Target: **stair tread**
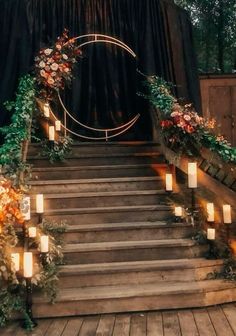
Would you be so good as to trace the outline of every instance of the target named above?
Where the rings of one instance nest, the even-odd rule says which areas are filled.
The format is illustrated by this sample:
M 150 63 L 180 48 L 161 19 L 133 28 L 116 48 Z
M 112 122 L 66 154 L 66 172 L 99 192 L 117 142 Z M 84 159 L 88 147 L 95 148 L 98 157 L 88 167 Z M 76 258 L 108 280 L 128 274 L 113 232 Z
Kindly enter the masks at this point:
M 134 147 L 145 146 L 154 146 L 152 145 L 160 146 L 160 143 L 155 141 L 114 141 L 110 142 L 104 141 L 100 141 L 95 143 L 90 141 L 91 142 L 82 141 L 84 142 L 78 141 L 73 141 L 72 146 L 73 147 L 77 147 L 75 146 L 82 147 L 94 147 L 94 145 L 99 146 L 113 147 L 120 146 Z M 33 147 L 40 147 L 41 149 L 41 143 L 31 143 L 30 146 Z
M 197 269 L 197 268 L 213 266 L 218 266 L 223 264 L 223 260 L 209 260 L 202 258 L 195 258 L 191 259 L 180 259 L 158 260 L 137 261 L 115 262 L 105 263 L 87 264 L 65 265 L 60 267 L 59 275 L 86 274 L 103 273 L 107 273 L 131 271 L 144 271 L 142 270 L 150 271 L 154 270 L 187 269 L 191 268 Z
M 185 223 L 172 223 L 170 224 L 165 222 L 155 221 L 151 222 L 145 221 L 147 222 L 130 222 L 112 223 L 90 224 L 85 224 L 69 225 L 68 224 L 66 232 L 85 231 L 95 231 L 110 230 L 129 229 L 150 228 L 163 228 L 184 227 L 191 227 L 191 224 Z
M 180 295 L 187 294 L 200 293 L 213 292 L 228 289 L 236 289 L 236 284 L 232 282 L 227 282 L 224 280 L 203 280 L 205 281 L 182 282 L 172 282 L 144 284 L 130 285 L 120 285 L 92 287 L 74 288 L 66 289 L 62 289 L 59 294 L 55 302 L 72 301 L 95 300 L 104 299 L 116 299 L 140 297 L 151 296 Z M 44 302 L 46 301 L 44 297 L 39 297 L 35 297 L 35 302 Z
M 148 205 L 128 206 L 122 206 L 102 207 L 95 207 L 83 208 L 55 209 L 45 210 L 45 215 L 50 215 L 65 214 L 70 215 L 68 214 L 89 213 L 113 212 L 115 211 L 118 212 L 123 212 L 131 210 L 132 211 L 143 211 L 148 210 L 146 211 L 162 210 L 166 211 L 171 209 L 171 205 L 159 205 L 153 204 L 155 205 Z M 32 214 L 36 214 L 35 211 L 32 211 Z
M 156 181 L 163 180 L 158 176 L 145 176 L 141 177 L 137 176 L 138 177 L 128 177 L 108 178 L 100 178 L 80 179 L 68 179 L 62 180 L 64 179 L 52 180 L 51 180 L 30 181 L 30 185 L 41 185 L 48 184 L 52 185 L 59 184 L 74 184 L 78 183 L 82 184 L 95 183 L 115 183 L 122 182 L 151 181 Z
M 141 168 L 139 169 L 145 168 L 149 168 L 155 166 L 162 167 L 166 167 L 167 163 L 146 164 L 140 164 L 136 163 L 138 164 L 125 164 L 117 165 L 119 164 L 109 165 L 96 165 L 90 166 L 92 165 L 84 166 L 67 166 L 69 167 L 63 166 L 54 166 L 54 165 L 47 167 L 33 167 L 32 170 L 33 172 L 48 171 L 68 171 L 79 170 L 77 171 L 86 170 L 92 170 L 96 169 L 107 170 L 123 169 Z
M 115 250 L 132 249 L 141 248 L 164 247 L 174 247 L 178 246 L 189 247 L 197 245 L 194 240 L 188 239 L 164 239 L 160 240 L 153 240 L 131 241 L 120 241 L 110 242 L 88 243 L 84 243 L 66 244 L 64 248 L 64 252 L 78 252 L 99 251 Z
M 87 192 L 68 193 L 62 192 L 64 193 L 57 193 L 45 194 L 44 197 L 45 199 L 60 198 L 64 198 L 62 199 L 68 198 L 72 198 L 93 197 L 98 197 L 119 196 L 130 196 L 128 195 L 134 196 L 139 195 L 137 196 L 144 195 L 155 195 L 166 194 L 166 192 L 163 188 L 159 190 L 135 190 L 125 191 L 127 190 L 119 191 L 107 191 Z M 32 199 L 34 199 L 36 195 L 32 195 Z
M 72 153 L 67 155 L 66 158 L 82 159 L 83 158 L 106 158 L 111 157 L 115 158 L 120 157 L 152 157 L 159 156 L 164 157 L 162 156 L 164 155 L 157 151 L 144 152 L 141 151 L 139 152 L 132 153 L 132 152 L 125 153 L 127 152 L 113 153 Z M 47 157 L 43 157 L 36 154 L 37 155 L 31 155 L 29 154 L 27 158 L 29 159 L 27 160 L 48 160 L 48 158 Z

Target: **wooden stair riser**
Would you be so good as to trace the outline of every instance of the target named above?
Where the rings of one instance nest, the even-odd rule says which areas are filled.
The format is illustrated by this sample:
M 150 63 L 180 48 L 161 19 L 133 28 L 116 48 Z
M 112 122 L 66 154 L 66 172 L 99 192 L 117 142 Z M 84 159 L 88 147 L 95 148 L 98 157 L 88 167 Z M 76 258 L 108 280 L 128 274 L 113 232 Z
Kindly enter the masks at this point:
M 131 222 L 140 221 L 150 221 L 165 220 L 169 219 L 170 215 L 170 210 L 151 210 L 143 211 L 145 210 L 139 211 L 130 210 L 122 211 L 117 211 L 114 207 L 114 211 L 107 211 L 94 213 L 90 213 L 81 209 L 81 212 L 77 214 L 45 214 L 45 218 L 59 223 L 62 221 L 69 225 L 86 224 L 100 223 L 119 222 L 123 222 L 127 221 Z M 34 215 L 32 218 L 32 223 L 38 223 L 38 216 Z
M 73 179 L 83 179 L 94 178 L 95 175 L 97 179 L 98 178 L 106 178 L 121 177 L 125 177 L 132 176 L 130 177 L 143 176 L 141 175 L 148 176 L 154 176 L 155 172 L 150 168 L 146 168 L 145 172 L 140 168 L 108 169 L 104 169 L 96 168 L 92 169 L 91 169 L 60 170 L 46 171 L 40 170 L 42 171 L 38 171 L 32 170 L 32 180 L 36 181 L 37 180 L 50 180 Z
M 188 226 L 182 227 L 176 227 L 162 227 L 138 228 L 125 228 L 117 230 L 106 230 L 82 231 L 71 231 L 64 234 L 66 244 L 67 243 L 83 243 L 96 242 L 129 241 L 147 240 L 160 239 L 166 239 L 167 236 L 169 239 L 180 238 L 186 238 L 191 237 L 194 233 L 193 228 Z
M 152 164 L 161 163 L 165 162 L 164 158 L 160 155 L 153 155 L 148 153 L 144 155 L 130 156 L 106 156 L 106 155 L 99 157 L 73 157 L 69 157 L 59 165 L 62 166 L 74 166 L 72 165 L 81 166 L 87 166 L 92 165 L 96 166 L 101 165 L 113 165 L 130 164 L 128 165 L 135 164 Z M 39 158 L 35 157 L 29 157 L 29 163 L 34 165 L 38 167 L 48 167 L 48 159 Z M 57 164 L 54 165 L 57 166 Z
M 60 184 L 56 182 L 52 184 L 47 184 L 47 182 L 40 184 L 36 184 L 32 185 L 30 191 L 32 194 L 41 193 L 47 194 L 48 193 L 60 193 L 62 194 L 67 193 L 90 192 L 118 191 L 146 190 L 157 190 L 164 187 L 163 182 L 164 181 L 156 179 L 151 181 L 142 181 L 120 182 L 94 182 L 84 183 L 80 182 L 70 183 L 60 183 Z
M 52 209 L 58 209 L 79 208 L 87 208 L 91 206 L 94 207 L 109 207 L 122 206 L 145 205 L 154 204 L 152 205 L 164 204 L 167 200 L 167 196 L 164 191 L 163 194 L 157 195 L 135 195 L 101 196 L 83 197 L 47 198 L 45 197 L 44 203 L 45 211 Z M 32 210 L 35 211 L 35 202 L 32 202 Z
M 103 251 L 85 251 L 65 252 L 64 259 L 67 264 L 77 264 L 98 263 L 113 262 L 134 261 L 145 260 L 178 259 L 189 258 L 202 257 L 206 251 L 206 246 L 194 246 L 190 247 L 186 246 L 181 246 L 173 247 L 167 246 L 169 247 L 165 247 L 141 248 L 140 247 L 127 249 L 111 249 Z
M 43 303 L 37 303 L 34 307 L 33 312 L 35 317 L 46 317 L 67 316 L 80 315 L 125 312 L 143 311 L 187 308 L 200 307 L 205 307 L 211 305 L 215 305 L 223 303 L 236 301 L 236 293 L 235 289 L 230 289 L 226 288 L 225 290 L 215 291 L 206 293 L 202 292 L 196 293 L 189 293 L 158 295 L 142 296 L 123 298 L 100 299 L 75 301 L 71 302 L 71 301 L 60 302 L 55 305 Z
M 63 167 L 54 167 L 47 170 L 43 168 L 32 169 L 32 180 L 40 180 L 75 179 L 102 178 L 127 177 L 150 176 L 155 176 L 165 173 L 167 165 L 165 164 L 160 165 L 156 164 L 151 165 L 147 164 L 148 165 L 128 165 L 98 166 L 88 166 L 82 167 L 80 166 L 72 168 L 71 166 L 69 170 Z
M 189 268 L 184 269 L 176 267 L 176 269 L 159 270 L 133 271 L 128 270 L 116 272 L 97 272 L 93 274 L 87 273 L 89 274 L 64 274 L 59 276 L 59 286 L 61 289 L 66 288 L 87 287 L 104 286 L 121 285 L 119 284 L 130 285 L 145 284 L 170 281 L 175 282 L 196 281 L 205 280 L 208 274 L 217 271 L 221 271 L 221 265 L 217 266 L 213 266 L 196 268 Z
M 156 144 L 148 144 L 133 145 L 127 146 L 127 144 L 117 144 L 113 143 L 107 144 L 93 144 L 92 146 L 88 144 L 84 145 L 83 143 L 77 145 L 73 144 L 71 147 L 71 154 L 69 155 L 92 154 L 97 154 L 112 155 L 115 153 L 119 155 L 121 153 L 128 153 L 132 154 L 152 152 L 159 152 L 159 146 Z M 38 155 L 41 151 L 41 146 L 39 145 L 30 145 L 28 155 L 31 156 Z

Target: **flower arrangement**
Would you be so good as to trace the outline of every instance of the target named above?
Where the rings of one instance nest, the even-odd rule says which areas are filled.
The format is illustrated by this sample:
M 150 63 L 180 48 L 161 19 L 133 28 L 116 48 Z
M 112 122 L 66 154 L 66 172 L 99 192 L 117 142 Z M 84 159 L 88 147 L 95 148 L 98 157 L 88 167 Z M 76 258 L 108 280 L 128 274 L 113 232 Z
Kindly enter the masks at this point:
M 12 186 L 12 183 L 4 178 L 3 177 L 0 181 L 0 222 L 1 228 L 3 227 L 4 223 L 10 223 L 8 222 L 22 224 L 24 223 L 24 219 L 22 214 L 20 210 L 20 203 L 22 196 L 22 195 L 15 190 Z
M 181 105 L 171 93 L 171 85 L 163 80 L 164 79 L 154 76 L 146 82 L 144 84 L 148 91 L 148 95 L 142 95 L 151 102 L 159 111 L 160 124 L 163 136 L 166 144 L 176 151 L 191 156 L 198 156 L 203 145 L 219 155 L 226 162 L 236 163 L 236 148 L 232 147 L 230 143 L 221 135 L 215 135 L 212 131 L 214 128 L 216 123 L 214 119 L 208 120 L 198 115 L 191 104 Z
M 81 55 L 81 51 L 75 44 L 75 39 L 70 39 L 68 36 L 68 30 L 65 29 L 61 37 L 58 38 L 54 46 L 40 50 L 39 54 L 35 58 L 35 70 L 38 83 L 50 89 L 57 89 L 64 88 L 66 82 L 70 82 L 72 78 L 72 71 L 73 67 L 76 62 L 76 58 Z

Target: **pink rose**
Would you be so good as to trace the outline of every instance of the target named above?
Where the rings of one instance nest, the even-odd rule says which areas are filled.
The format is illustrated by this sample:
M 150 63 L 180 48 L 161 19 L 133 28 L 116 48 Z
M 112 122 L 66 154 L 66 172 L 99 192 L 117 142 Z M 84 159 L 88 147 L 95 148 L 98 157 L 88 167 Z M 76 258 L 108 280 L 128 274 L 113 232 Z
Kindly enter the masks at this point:
M 59 44 L 56 44 L 56 48 L 59 50 L 63 49 L 61 48 L 63 47 Z
M 67 74 L 70 70 L 68 67 L 65 67 L 64 70 Z
M 190 121 L 191 119 L 192 118 L 188 115 L 186 113 L 183 117 L 186 121 Z
M 47 76 L 45 71 L 43 70 L 41 70 L 40 73 L 41 76 L 45 78 Z

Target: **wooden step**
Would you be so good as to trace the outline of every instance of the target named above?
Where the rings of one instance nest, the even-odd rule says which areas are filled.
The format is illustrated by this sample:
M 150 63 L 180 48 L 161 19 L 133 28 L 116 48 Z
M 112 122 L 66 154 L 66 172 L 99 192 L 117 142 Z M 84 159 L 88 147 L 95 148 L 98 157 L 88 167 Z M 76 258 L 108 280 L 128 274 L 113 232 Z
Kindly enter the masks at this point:
M 193 226 L 185 223 L 175 223 L 167 224 L 166 222 L 162 222 L 133 222 L 113 223 L 91 224 L 82 224 L 72 225 L 68 226 L 64 236 L 66 243 L 77 243 L 75 242 L 83 243 L 113 241 L 131 241 L 142 240 L 165 239 L 167 236 L 169 239 L 178 238 L 184 238 L 191 237 L 194 232 Z
M 71 193 L 50 194 L 46 194 L 44 198 L 45 210 L 50 209 L 55 209 L 84 208 L 92 206 L 94 207 L 117 206 L 130 206 L 137 205 L 158 204 L 167 202 L 168 196 L 164 189 L 160 190 L 144 190 L 122 191 L 91 192 Z M 32 197 L 32 210 L 35 210 L 35 206 L 34 197 Z
M 165 205 L 142 205 L 136 206 L 116 206 L 108 207 L 110 206 L 102 207 L 77 208 L 65 209 L 46 209 L 44 216 L 51 220 L 54 220 L 58 222 L 62 221 L 66 221 L 67 225 L 88 224 L 99 223 L 120 222 L 124 222 L 131 221 L 129 222 L 142 221 L 148 221 L 167 220 L 170 216 L 171 206 Z M 32 223 L 38 223 L 38 217 L 33 210 L 32 213 Z
M 65 193 L 88 192 L 120 191 L 145 190 L 157 190 L 163 188 L 164 182 L 162 178 L 158 176 L 146 176 L 142 177 L 127 177 L 105 178 L 83 179 L 73 179 L 51 180 L 30 181 L 31 189 L 31 193 Z
M 236 301 L 236 284 L 233 282 L 228 282 L 220 280 L 208 280 L 204 281 L 184 282 L 162 282 L 151 284 L 106 286 L 99 286 L 83 288 L 73 288 L 61 290 L 55 304 L 53 305 L 47 302 L 44 297 L 34 297 L 35 302 L 33 311 L 35 317 L 43 317 L 66 316 L 108 313 L 171 309 L 185 308 L 192 307 L 201 307 L 223 303 Z
M 103 165 L 81 166 L 71 166 L 67 167 L 51 165 L 46 167 L 32 167 L 32 180 L 42 180 L 49 179 L 53 180 L 62 179 L 81 179 L 98 178 L 127 177 L 150 176 L 154 176 L 159 175 L 166 171 L 167 164 L 163 164 L 137 164 L 127 165 L 129 164 L 122 165 L 118 164 L 114 165 Z
M 61 162 L 60 166 L 66 166 L 77 165 L 81 166 L 96 165 L 94 166 L 101 165 L 106 165 L 129 164 L 147 164 L 164 163 L 165 161 L 164 156 L 157 152 L 140 152 L 138 153 L 112 153 L 108 155 L 106 154 L 75 154 L 71 154 L 66 157 L 65 161 Z M 28 156 L 27 160 L 28 160 L 30 164 L 33 164 L 39 167 L 43 167 L 48 166 L 48 158 L 43 158 L 39 156 Z M 57 166 L 60 165 L 57 163 L 51 165 Z
M 90 143 L 74 142 L 71 147 L 71 151 L 72 155 L 81 154 L 104 154 L 108 155 L 116 153 L 116 154 L 125 153 L 134 153 L 155 151 L 159 151 L 160 147 L 158 143 L 152 142 L 113 142 Z M 37 155 L 41 152 L 41 148 L 42 148 L 40 144 L 31 144 L 29 147 L 29 156 Z
M 179 259 L 167 260 L 135 261 L 91 264 L 75 265 L 66 265 L 61 267 L 59 275 L 60 283 L 60 288 L 69 288 L 98 286 L 126 284 L 142 284 L 171 281 L 175 282 L 196 281 L 205 280 L 208 274 L 221 269 L 223 264 L 223 260 L 209 260 L 196 258 L 194 259 Z
M 204 246 L 196 245 L 195 241 L 188 239 L 164 239 L 160 240 L 132 241 L 111 242 L 107 242 L 76 244 L 66 244 L 64 250 L 64 259 L 67 264 L 82 264 L 104 262 L 113 262 L 132 261 L 149 260 L 172 259 L 178 259 L 202 257 L 206 251 L 208 247 Z

